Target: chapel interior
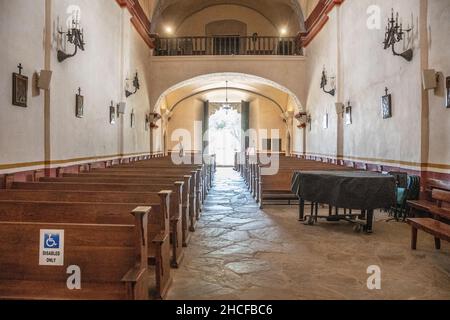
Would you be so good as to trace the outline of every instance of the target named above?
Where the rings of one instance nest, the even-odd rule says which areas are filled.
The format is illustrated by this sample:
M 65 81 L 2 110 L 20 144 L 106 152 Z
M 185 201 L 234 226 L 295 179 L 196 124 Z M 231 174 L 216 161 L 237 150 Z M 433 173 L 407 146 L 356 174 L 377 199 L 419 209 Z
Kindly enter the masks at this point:
M 450 0 L 0 0 L 0 257 L 0 300 L 306 300 L 450 300 Z

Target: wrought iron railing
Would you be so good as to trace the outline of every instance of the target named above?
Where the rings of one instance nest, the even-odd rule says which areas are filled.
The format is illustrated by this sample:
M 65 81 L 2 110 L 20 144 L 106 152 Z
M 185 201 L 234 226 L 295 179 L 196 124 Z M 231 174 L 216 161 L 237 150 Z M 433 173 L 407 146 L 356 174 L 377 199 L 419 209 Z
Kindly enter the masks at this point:
M 190 37 L 182 37 L 156 38 L 156 47 L 154 53 L 157 56 L 191 56 L 214 55 L 275 55 L 288 56 L 303 55 L 303 50 L 298 37 L 273 37 L 267 36 L 261 37 L 221 36 L 209 37 L 194 36 Z

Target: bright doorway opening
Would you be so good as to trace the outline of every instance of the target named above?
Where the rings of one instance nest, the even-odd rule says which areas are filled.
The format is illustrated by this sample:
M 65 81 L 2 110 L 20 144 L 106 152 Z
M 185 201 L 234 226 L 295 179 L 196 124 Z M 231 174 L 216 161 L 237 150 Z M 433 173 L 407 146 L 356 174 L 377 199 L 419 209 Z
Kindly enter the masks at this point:
M 218 166 L 229 167 L 234 165 L 235 153 L 241 151 L 241 117 L 240 108 L 236 106 L 229 106 L 230 107 L 224 108 L 222 107 L 215 110 L 209 117 L 209 147 L 210 153 L 216 155 L 216 161 Z

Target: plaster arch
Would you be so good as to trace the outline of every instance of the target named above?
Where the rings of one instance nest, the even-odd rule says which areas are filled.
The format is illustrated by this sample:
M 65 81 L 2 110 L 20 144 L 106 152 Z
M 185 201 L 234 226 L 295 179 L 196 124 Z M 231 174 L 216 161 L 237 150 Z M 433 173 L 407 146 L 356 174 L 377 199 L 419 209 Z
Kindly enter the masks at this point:
M 288 88 L 274 81 L 258 76 L 250 74 L 229 72 L 222 73 L 214 73 L 197 76 L 178 83 L 168 88 L 161 94 L 153 107 L 154 112 L 161 112 L 161 107 L 167 105 L 165 101 L 166 97 L 178 90 L 182 90 L 188 88 L 194 88 L 180 100 L 194 96 L 199 93 L 211 90 L 223 89 L 223 84 L 227 81 L 235 84 L 234 90 L 250 91 L 256 94 L 265 96 L 264 94 L 258 91 L 258 89 L 248 90 L 248 83 L 251 86 L 258 86 L 262 87 L 267 86 L 275 89 L 286 94 L 291 100 L 294 107 L 292 111 L 297 112 L 305 110 L 299 98 Z M 170 110 L 173 106 L 169 106 L 166 107 Z M 265 98 L 272 99 L 266 96 Z

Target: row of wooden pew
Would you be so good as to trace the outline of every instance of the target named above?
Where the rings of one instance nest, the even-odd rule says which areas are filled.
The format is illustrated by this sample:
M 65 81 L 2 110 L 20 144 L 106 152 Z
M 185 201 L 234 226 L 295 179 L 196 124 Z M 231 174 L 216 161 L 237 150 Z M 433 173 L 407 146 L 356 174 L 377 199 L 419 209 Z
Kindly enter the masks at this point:
M 333 163 L 303 159 L 292 157 L 288 157 L 283 154 L 269 154 L 264 156 L 258 155 L 252 156 L 236 155 L 237 162 L 234 168 L 240 172 L 254 197 L 262 209 L 267 202 L 281 201 L 285 201 L 289 202 L 298 201 L 298 197 L 292 193 L 291 188 L 292 179 L 295 172 L 300 171 L 331 171 L 358 170 L 353 166 L 344 166 Z M 278 163 L 276 165 L 278 168 L 276 174 L 264 175 L 263 168 L 271 166 L 263 164 L 268 158 L 271 158 Z
M 33 182 L 15 182 L 10 179 L 5 190 L 0 190 L 0 298 L 7 299 L 147 299 L 151 296 L 157 299 L 164 299 L 172 282 L 171 269 L 179 266 L 183 259 L 185 247 L 189 245 L 191 233 L 195 231 L 196 223 L 200 217 L 203 202 L 212 184 L 215 168 L 213 157 L 206 164 L 174 165 L 169 156 L 153 159 L 112 165 L 107 163 L 101 168 L 88 167 L 86 171 L 75 173 L 65 173 L 63 168 L 59 169 L 57 177 L 45 177 L 37 174 Z M 41 265 L 39 259 L 42 250 L 50 249 L 42 245 L 41 233 L 46 230 L 64 230 L 64 264 L 55 266 Z M 70 266 L 75 266 L 81 271 L 81 289 L 70 290 L 67 284 Z
M 236 157 L 235 170 L 239 171 L 244 178 L 250 190 L 262 209 L 266 201 L 298 201 L 298 197 L 291 192 L 291 183 L 294 172 L 304 170 L 321 171 L 363 170 L 368 171 L 383 172 L 383 167 L 377 165 L 365 164 L 360 168 L 354 161 L 337 161 L 321 157 L 307 157 L 303 158 L 287 157 L 282 154 L 278 155 L 278 161 L 279 169 L 276 175 L 262 175 L 260 170 L 266 166 L 261 164 L 261 155 L 252 156 L 237 154 Z M 418 229 L 435 236 L 436 249 L 440 249 L 441 245 L 441 240 L 450 241 L 450 185 L 448 182 L 432 179 L 428 179 L 425 184 L 425 190 L 424 195 L 425 199 L 408 201 L 408 205 L 410 209 L 409 216 L 414 218 L 407 219 L 412 228 L 411 246 L 414 251 L 417 246 L 417 237 Z M 271 157 L 270 153 L 264 157 Z
M 418 229 L 432 235 L 435 239 L 435 246 L 438 251 L 441 247 L 441 240 L 450 241 L 450 183 L 445 182 L 433 179 L 429 179 L 426 183 L 425 195 L 424 199 L 413 201 L 407 201 L 410 208 L 410 218 L 407 220 L 412 229 L 411 246 L 413 250 L 417 250 L 418 233 Z

